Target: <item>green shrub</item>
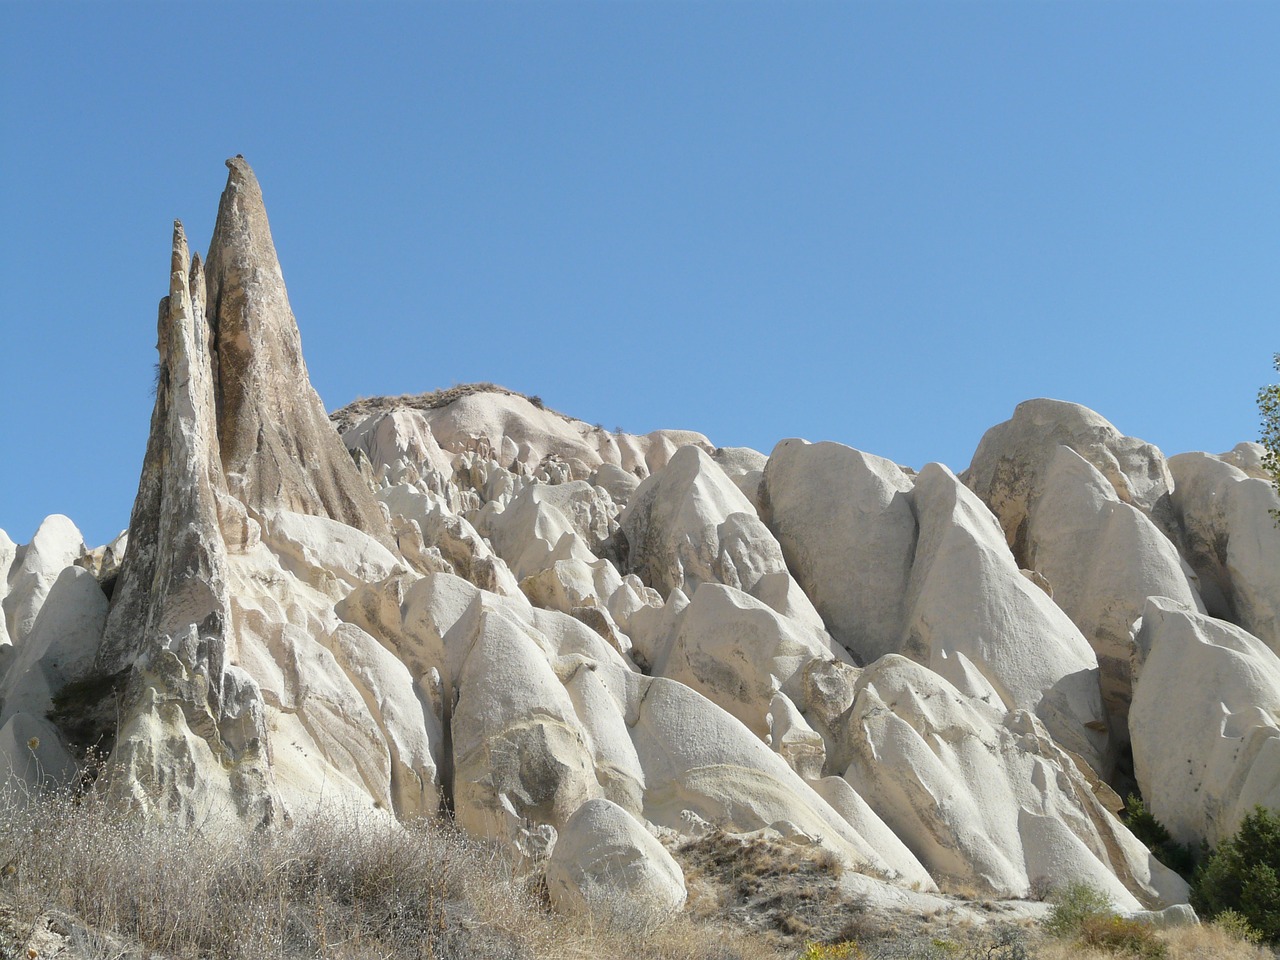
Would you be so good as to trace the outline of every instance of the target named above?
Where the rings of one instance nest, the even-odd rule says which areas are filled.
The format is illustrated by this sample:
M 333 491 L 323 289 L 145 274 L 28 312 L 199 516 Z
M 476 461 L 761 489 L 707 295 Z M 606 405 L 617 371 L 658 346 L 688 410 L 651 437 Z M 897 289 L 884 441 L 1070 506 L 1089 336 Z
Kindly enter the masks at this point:
M 1185 878 L 1190 879 L 1196 866 L 1192 848 L 1173 839 L 1167 829 L 1146 807 L 1142 798 L 1131 793 L 1126 800 L 1123 821 L 1130 831 L 1164 864 Z
M 1097 918 L 1107 918 L 1115 916 L 1114 904 L 1108 895 L 1086 883 L 1077 882 L 1054 891 L 1049 897 L 1054 906 L 1044 925 L 1045 930 L 1054 937 L 1073 938 L 1079 935 L 1087 921 Z
M 1192 904 L 1201 915 L 1216 919 L 1227 911 L 1237 911 L 1247 924 L 1269 942 L 1280 943 L 1280 816 L 1259 806 L 1245 818 L 1236 834 L 1221 844 L 1208 858 L 1196 875 L 1193 883 Z
M 1114 915 L 1106 916 L 1094 914 L 1084 918 L 1076 939 L 1084 945 L 1114 953 L 1158 960 L 1167 956 L 1168 947 L 1157 935 L 1153 927 L 1140 921 Z
M 1261 942 L 1262 937 L 1260 933 L 1251 926 L 1243 915 L 1234 909 L 1226 909 L 1213 918 L 1212 925 L 1226 933 L 1233 938 L 1245 942 L 1255 944 Z

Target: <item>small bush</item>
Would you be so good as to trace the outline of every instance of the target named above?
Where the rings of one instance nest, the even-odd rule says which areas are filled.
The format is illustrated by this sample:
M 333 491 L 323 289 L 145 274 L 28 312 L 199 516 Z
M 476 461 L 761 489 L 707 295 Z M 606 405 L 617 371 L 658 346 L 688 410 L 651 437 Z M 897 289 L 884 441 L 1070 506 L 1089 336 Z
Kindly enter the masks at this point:
M 809 943 L 798 960 L 864 960 L 866 955 L 856 943 L 849 941 L 832 944 Z
M 1218 847 L 1209 857 L 1195 876 L 1192 893 L 1192 904 L 1202 916 L 1216 918 L 1228 910 L 1238 912 L 1248 924 L 1270 943 L 1280 943 L 1280 817 L 1259 806 L 1244 819 L 1237 833 Z
M 1110 952 L 1155 960 L 1166 957 L 1168 953 L 1168 947 L 1159 937 L 1153 927 L 1148 924 L 1125 917 L 1094 914 L 1084 917 L 1076 938 L 1081 944 Z
M 1088 921 L 1115 917 L 1114 904 L 1108 895 L 1086 883 L 1077 882 L 1056 890 L 1049 898 L 1055 904 L 1043 927 L 1050 935 L 1064 938 L 1078 937 Z
M 1252 944 L 1260 943 L 1262 939 L 1262 934 L 1250 925 L 1244 915 L 1233 909 L 1226 909 L 1212 919 L 1212 925 L 1235 939 Z

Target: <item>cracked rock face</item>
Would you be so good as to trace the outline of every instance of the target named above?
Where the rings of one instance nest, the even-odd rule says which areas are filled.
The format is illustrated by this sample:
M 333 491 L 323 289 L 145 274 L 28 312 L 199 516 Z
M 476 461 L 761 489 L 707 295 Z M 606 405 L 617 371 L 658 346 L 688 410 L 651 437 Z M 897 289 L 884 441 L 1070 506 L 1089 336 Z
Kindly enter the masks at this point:
M 291 811 L 290 784 L 280 782 L 289 751 L 272 750 L 272 733 L 292 728 L 276 715 L 301 716 L 306 736 L 296 752 L 342 758 L 340 772 L 380 802 L 388 799 L 390 771 L 388 740 L 357 750 L 341 732 L 368 692 L 310 637 L 290 645 L 287 617 L 271 623 L 264 584 L 292 579 L 321 595 L 353 586 L 364 569 L 383 577 L 395 566 L 394 543 L 382 512 L 345 450 L 308 378 L 257 181 L 243 158 L 234 158 L 220 206 L 207 266 L 190 254 L 181 224 L 175 224 L 169 295 L 160 303 L 159 376 L 155 409 L 125 556 L 95 663 L 98 675 L 119 676 L 125 688 L 113 759 L 116 789 L 138 802 L 190 819 L 212 814 L 265 823 Z M 315 709 L 299 711 L 290 688 L 322 686 L 316 677 L 289 678 L 314 653 L 317 673 L 333 680 L 333 690 L 314 696 Z M 310 726 L 307 721 L 348 700 L 353 708 Z M 345 549 L 333 549 L 344 540 L 322 524 L 351 532 Z M 310 597 L 317 620 L 324 621 L 324 600 Z
M 491 383 L 353 404 L 329 419 L 310 384 L 256 178 L 241 157 L 233 159 L 205 263 L 177 225 L 159 324 L 160 373 L 148 445 L 127 537 L 90 551 L 67 518 L 52 517 L 26 546 L 0 536 L 0 764 L 27 781 L 68 777 L 89 742 L 110 748 L 109 789 L 145 811 L 194 823 L 274 825 L 319 812 L 405 820 L 447 811 L 464 830 L 505 843 L 545 869 L 552 900 L 563 910 L 607 916 L 616 905 L 659 919 L 684 900 L 684 878 L 662 845 L 712 829 L 819 850 L 843 863 L 869 904 L 951 909 L 936 891 L 1022 897 L 1048 877 L 1086 877 L 1130 909 L 1185 901 L 1186 886 L 1158 865 L 1111 813 L 1120 806 L 1105 782 L 1128 734 L 1149 804 L 1184 836 L 1218 835 L 1246 802 L 1280 803 L 1275 767 L 1274 563 L 1254 529 L 1261 498 L 1256 450 L 1167 466 L 1160 453 L 1076 405 L 1034 400 L 986 436 L 964 483 L 938 463 L 915 472 L 838 444 L 783 440 L 768 457 L 747 448 L 718 448 L 693 431 L 605 432 Z M 1170 752 L 1168 730 L 1179 728 L 1197 783 L 1170 788 L 1188 757 Z M 1196 589 L 1209 581 L 1209 611 L 1241 621 L 1233 627 L 1205 615 Z

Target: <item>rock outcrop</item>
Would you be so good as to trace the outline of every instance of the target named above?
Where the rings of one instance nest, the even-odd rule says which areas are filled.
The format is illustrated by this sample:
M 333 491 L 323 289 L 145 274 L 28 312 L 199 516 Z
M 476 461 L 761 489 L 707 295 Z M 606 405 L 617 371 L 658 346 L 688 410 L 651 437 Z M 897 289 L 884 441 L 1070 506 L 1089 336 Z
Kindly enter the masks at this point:
M 1215 846 L 1234 833 L 1243 817 L 1257 804 L 1276 809 L 1280 804 L 1280 657 L 1258 639 L 1238 627 L 1159 597 L 1146 604 L 1136 639 L 1136 684 L 1129 718 L 1136 778 L 1150 809 L 1176 839 L 1195 848 L 1203 841 Z
M 1198 576 L 1209 613 L 1236 623 L 1280 653 L 1280 529 L 1273 520 L 1273 511 L 1280 510 L 1280 497 L 1270 481 L 1257 476 L 1256 452 L 1247 448 L 1219 456 L 1189 452 L 1170 459 L 1170 468 L 1176 481 L 1172 503 L 1182 531 L 1187 557 Z
M 965 480 L 998 518 L 1020 567 L 1030 567 L 1026 532 L 1032 510 L 1042 495 L 1046 469 L 1060 446 L 1067 446 L 1092 465 L 1107 479 L 1120 501 L 1134 506 L 1151 516 L 1162 531 L 1172 534 L 1176 528 L 1168 498 L 1174 484 L 1166 461 L 1156 446 L 1124 435 L 1100 415 L 1080 405 L 1049 399 L 1035 399 L 1019 403 L 1012 418 L 986 431 L 964 476 Z
M 916 472 L 839 444 L 782 440 L 768 457 L 747 448 L 718 448 L 693 431 L 607 432 L 489 383 L 356 403 L 327 418 L 308 376 L 257 182 L 245 161 L 233 158 L 206 264 L 191 255 L 180 224 L 174 230 L 168 294 L 159 310 L 159 384 L 128 535 L 91 550 L 67 518 L 51 516 L 25 546 L 0 536 L 0 768 L 31 785 L 68 780 L 91 744 L 110 751 L 106 789 L 147 813 L 191 823 L 269 827 L 320 812 L 405 820 L 445 813 L 467 832 L 511 847 L 544 876 L 556 908 L 641 932 L 682 907 L 688 887 L 668 849 L 713 832 L 813 853 L 845 869 L 842 885 L 877 904 L 951 909 L 936 893 L 1022 898 L 1060 881 L 1087 880 L 1129 911 L 1185 901 L 1187 890 L 1115 817 L 1127 746 L 1149 807 L 1186 842 L 1220 841 L 1254 802 L 1280 808 L 1280 660 L 1276 659 L 1280 547 L 1266 511 L 1277 504 L 1254 447 L 1171 459 L 1075 404 L 1031 400 L 985 436 L 963 481 L 939 463 Z
M 669 852 L 629 814 L 615 803 L 602 798 L 584 802 L 566 823 L 560 833 L 546 868 L 548 895 L 553 905 L 562 911 L 584 913 L 609 926 L 642 935 L 668 919 L 683 905 L 687 895 L 682 871 Z

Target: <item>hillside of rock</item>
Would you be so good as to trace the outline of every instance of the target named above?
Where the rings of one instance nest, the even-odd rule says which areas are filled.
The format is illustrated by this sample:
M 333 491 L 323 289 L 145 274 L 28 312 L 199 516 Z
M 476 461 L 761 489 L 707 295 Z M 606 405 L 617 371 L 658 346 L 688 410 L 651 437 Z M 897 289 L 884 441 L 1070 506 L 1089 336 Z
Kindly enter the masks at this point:
M 50 516 L 25 546 L 0 536 L 0 765 L 32 787 L 66 781 L 94 748 L 108 755 L 102 788 L 151 815 L 195 825 L 274 829 L 325 810 L 385 820 L 450 815 L 464 831 L 509 845 L 542 869 L 558 909 L 610 914 L 621 900 L 646 917 L 679 910 L 687 891 L 671 843 L 716 832 L 765 838 L 838 860 L 848 883 L 876 902 L 923 910 L 949 896 L 1020 899 L 1073 879 L 1092 883 L 1129 911 L 1186 902 L 1187 886 L 1122 825 L 1120 796 L 1137 791 L 1181 841 L 1217 843 L 1257 803 L 1280 809 L 1280 535 L 1268 512 L 1280 505 L 1252 444 L 1221 455 L 1165 455 L 1079 405 L 1029 400 L 985 435 L 965 472 L 930 463 L 917 471 L 836 443 L 782 438 L 770 452 L 721 447 L 693 431 L 606 432 L 488 383 L 411 397 L 365 399 L 329 416 L 310 383 L 256 177 L 234 157 L 204 263 L 177 224 L 157 335 L 161 375 L 130 528 L 115 542 L 90 550 L 70 519 Z

